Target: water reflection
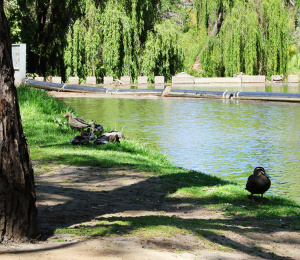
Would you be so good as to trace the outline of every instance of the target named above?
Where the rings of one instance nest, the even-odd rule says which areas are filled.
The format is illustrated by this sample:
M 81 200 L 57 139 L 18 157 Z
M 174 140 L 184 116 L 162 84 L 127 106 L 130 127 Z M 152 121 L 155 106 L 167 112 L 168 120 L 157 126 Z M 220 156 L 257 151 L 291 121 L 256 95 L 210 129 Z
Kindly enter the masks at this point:
M 277 194 L 300 201 L 299 195 L 300 183 L 298 176 L 300 155 L 300 123 L 299 119 L 300 105 L 293 103 L 254 102 L 221 100 L 189 99 L 114 99 L 72 98 L 63 98 L 62 101 L 76 110 L 80 116 L 89 121 L 95 120 L 105 126 L 121 130 L 132 138 L 139 139 L 169 155 L 170 159 L 178 166 L 201 171 L 205 173 L 219 176 L 236 181 L 244 185 L 249 174 L 251 174 L 255 166 L 263 166 L 271 176 L 272 186 L 268 193 Z

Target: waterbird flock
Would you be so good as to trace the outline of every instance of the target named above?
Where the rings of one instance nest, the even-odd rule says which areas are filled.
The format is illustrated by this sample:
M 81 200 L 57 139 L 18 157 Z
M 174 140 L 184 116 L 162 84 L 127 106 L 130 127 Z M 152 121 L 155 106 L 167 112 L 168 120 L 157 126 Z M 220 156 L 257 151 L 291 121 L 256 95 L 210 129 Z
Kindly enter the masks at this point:
M 76 145 L 88 145 L 90 140 L 93 140 L 94 144 L 98 145 L 101 144 L 106 144 L 110 142 L 116 142 L 120 143 L 120 138 L 125 138 L 123 133 L 119 131 L 116 130 L 104 133 L 103 132 L 104 130 L 102 125 L 96 124 L 95 120 L 92 124 L 87 123 L 84 119 L 80 118 L 73 118 L 71 113 L 67 112 L 64 116 L 69 118 L 68 121 L 72 129 L 80 130 L 80 135 L 76 135 L 71 141 L 71 144 Z M 87 130 L 83 129 L 87 128 Z

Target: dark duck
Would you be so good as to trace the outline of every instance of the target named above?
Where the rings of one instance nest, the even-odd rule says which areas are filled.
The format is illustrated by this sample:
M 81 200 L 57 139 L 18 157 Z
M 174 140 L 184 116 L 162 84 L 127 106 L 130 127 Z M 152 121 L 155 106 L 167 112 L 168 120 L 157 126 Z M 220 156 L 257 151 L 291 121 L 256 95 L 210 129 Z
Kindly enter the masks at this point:
M 82 130 L 81 133 L 82 136 L 86 137 L 90 140 L 94 140 L 95 139 L 95 135 L 92 133 L 91 132 L 90 128 L 87 128 L 87 130 Z
M 71 144 L 76 145 L 85 145 L 89 144 L 89 137 L 90 136 L 86 135 L 86 131 L 84 131 L 82 130 L 80 135 L 75 136 L 71 141 Z
M 254 201 L 253 194 L 261 194 L 261 202 L 263 198 L 263 194 L 269 189 L 271 185 L 270 176 L 267 175 L 264 168 L 262 167 L 256 167 L 253 172 L 253 174 L 248 177 L 248 180 L 246 184 L 246 190 L 247 190 L 251 193 L 251 197 L 252 201 Z
M 96 135 L 98 137 L 102 135 L 103 131 L 104 130 L 102 125 L 94 123 L 96 122 L 94 121 L 92 125 L 92 134 Z

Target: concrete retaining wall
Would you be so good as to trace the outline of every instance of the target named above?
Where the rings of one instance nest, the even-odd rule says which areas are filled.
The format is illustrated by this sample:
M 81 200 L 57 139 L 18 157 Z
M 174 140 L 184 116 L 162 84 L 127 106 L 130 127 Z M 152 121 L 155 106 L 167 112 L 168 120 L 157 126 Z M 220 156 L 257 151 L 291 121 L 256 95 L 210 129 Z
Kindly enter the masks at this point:
M 242 83 L 265 83 L 266 81 L 266 76 L 262 75 L 255 76 L 249 75 L 244 75 L 240 78 L 242 79 Z
M 61 84 L 62 82 L 61 77 L 52 77 L 52 83 L 56 83 Z
M 88 76 L 90 77 L 86 77 L 86 84 L 93 85 L 97 84 L 96 83 L 96 77 L 92 76 Z
M 154 79 L 155 83 L 156 84 L 164 84 L 165 83 L 165 79 L 164 76 L 155 76 L 155 81 Z
M 122 76 L 120 79 L 120 81 L 124 84 L 131 84 L 131 80 L 130 76 Z
M 262 86 L 267 83 L 266 80 L 266 76 L 262 75 L 246 75 L 235 77 L 194 77 L 187 74 L 176 76 L 172 76 L 172 84 L 183 85 L 187 84 L 191 85 L 200 85 L 204 84 L 212 86 L 222 86 L 226 85 L 231 86 L 242 86 L 244 87 L 248 85 L 251 86 L 254 84 L 258 86 Z M 122 76 L 120 80 L 114 81 L 113 77 L 107 76 L 103 78 L 103 84 L 113 84 L 117 82 L 124 84 L 131 84 L 131 78 L 128 76 Z M 299 75 L 288 75 L 288 81 L 285 83 L 290 83 L 299 84 Z M 137 81 L 138 84 L 148 84 L 148 76 L 138 76 Z M 165 80 L 164 76 L 155 76 L 155 85 L 161 84 L 165 84 Z M 97 84 L 96 77 L 86 77 L 86 84 L 91 85 Z M 79 77 L 69 77 L 69 84 L 79 84 Z M 61 83 L 61 77 L 52 77 L 52 83 Z M 40 81 L 46 80 L 42 77 L 35 77 L 35 80 Z M 278 75 L 273 75 L 272 79 L 278 78 Z M 280 81 L 281 84 L 286 82 Z
M 206 77 L 202 77 L 200 78 L 198 77 L 194 79 L 195 84 L 218 83 L 240 83 L 242 82 L 241 77 Z
M 148 77 L 146 76 L 138 76 L 138 80 L 137 78 L 138 82 L 138 84 L 148 84 Z
M 79 77 L 69 77 L 69 84 L 79 84 Z
M 35 77 L 34 80 L 37 81 L 45 81 L 45 78 L 43 77 Z
M 103 84 L 113 84 L 114 80 L 113 77 L 104 77 L 103 80 Z
M 172 84 L 193 84 L 195 83 L 194 78 L 193 76 L 173 76 L 172 79 Z
M 288 82 L 293 83 L 299 83 L 299 76 L 297 75 L 288 75 Z

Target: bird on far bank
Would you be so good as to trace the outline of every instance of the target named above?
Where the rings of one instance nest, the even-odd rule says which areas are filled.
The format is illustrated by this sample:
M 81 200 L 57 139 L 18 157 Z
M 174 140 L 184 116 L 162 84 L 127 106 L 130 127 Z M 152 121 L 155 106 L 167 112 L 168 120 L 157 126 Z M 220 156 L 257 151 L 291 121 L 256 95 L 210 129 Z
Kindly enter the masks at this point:
M 88 127 L 92 126 L 86 122 L 86 121 L 81 118 L 73 118 L 71 113 L 69 112 L 67 112 L 64 116 L 64 117 L 68 117 L 69 119 L 68 121 L 71 127 L 75 129 L 81 130 L 87 127 Z
M 261 194 L 261 202 L 263 199 L 263 194 L 270 188 L 271 184 L 270 178 L 271 178 L 267 173 L 266 175 L 265 169 L 262 167 L 256 167 L 253 172 L 253 174 L 248 177 L 248 180 L 246 184 L 246 190 L 247 190 L 251 193 L 251 197 L 252 201 L 254 201 L 253 194 Z

